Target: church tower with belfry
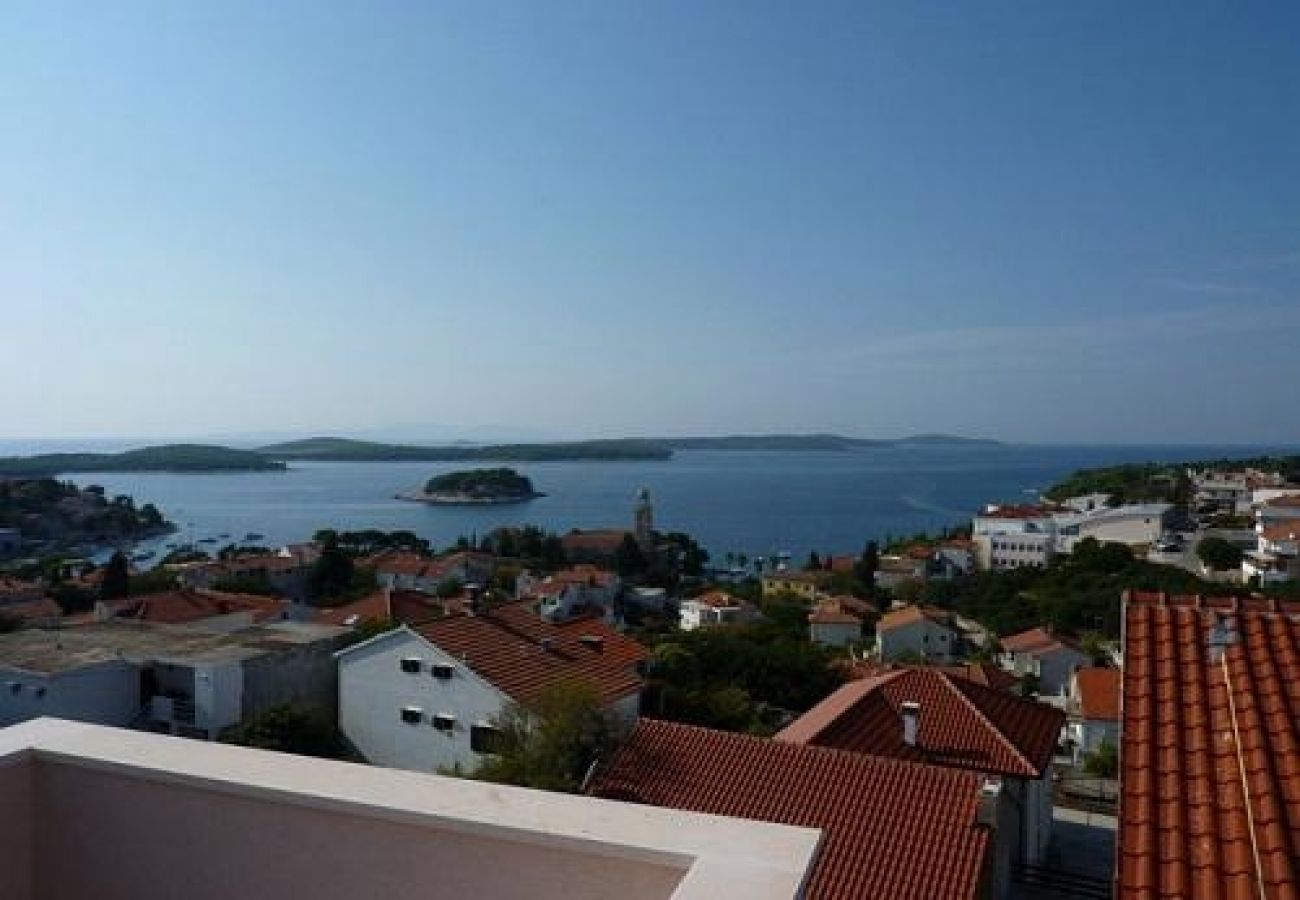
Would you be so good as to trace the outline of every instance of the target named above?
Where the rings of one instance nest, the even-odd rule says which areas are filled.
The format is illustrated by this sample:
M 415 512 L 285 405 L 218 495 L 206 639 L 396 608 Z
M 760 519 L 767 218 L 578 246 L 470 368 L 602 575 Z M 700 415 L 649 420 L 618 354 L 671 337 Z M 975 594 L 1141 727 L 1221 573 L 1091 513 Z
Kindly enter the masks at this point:
M 637 501 L 634 518 L 634 536 L 639 546 L 644 550 L 650 550 L 653 545 L 653 507 L 649 490 L 643 487 L 637 494 Z

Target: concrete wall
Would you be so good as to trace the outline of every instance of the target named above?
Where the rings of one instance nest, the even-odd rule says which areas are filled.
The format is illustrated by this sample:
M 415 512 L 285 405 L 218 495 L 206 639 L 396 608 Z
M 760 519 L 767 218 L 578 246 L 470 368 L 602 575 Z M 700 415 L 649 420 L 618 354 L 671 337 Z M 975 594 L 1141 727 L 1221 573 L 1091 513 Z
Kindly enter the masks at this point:
M 3 849 L 3 860 L 0 864 L 0 896 L 9 900 L 33 900 L 34 852 L 34 832 L 31 826 L 33 813 L 33 779 L 32 766 L 25 760 L 0 761 L 0 845 Z
M 243 695 L 241 712 L 244 718 L 250 718 L 273 707 L 284 704 L 315 707 L 331 718 L 335 716 L 338 693 L 338 670 L 334 653 L 353 639 L 349 633 L 330 640 L 324 639 L 293 647 L 286 647 L 274 653 L 247 660 L 243 664 Z
M 54 717 L 114 726 L 126 726 L 140 713 L 140 693 L 139 670 L 127 662 L 111 662 L 96 666 L 55 674 L 41 674 L 0 668 L 0 727 L 44 716 Z
M 682 868 L 630 859 L 600 858 L 552 844 L 548 846 L 497 839 L 434 827 L 263 800 L 64 765 L 39 763 L 35 768 L 36 803 L 35 864 L 38 900 L 214 900 L 306 896 L 316 900 L 352 900 L 369 897 L 402 900 L 453 897 L 585 900 L 618 896 L 669 896 L 684 874 Z
M 401 629 L 367 645 L 356 648 L 338 659 L 339 697 L 339 725 L 345 736 L 367 760 L 378 765 L 428 772 L 459 766 L 464 772 L 476 769 L 481 757 L 470 748 L 470 728 L 477 722 L 496 718 L 509 700 L 454 657 L 407 631 Z M 432 726 L 433 715 L 451 714 L 457 719 L 451 731 L 441 731 Z M 433 678 L 430 668 L 434 662 L 454 665 L 452 679 Z M 422 711 L 419 723 L 402 722 L 401 709 L 410 706 Z M 408 674 L 401 669 L 402 658 L 419 659 L 419 673 Z
M 911 651 L 929 661 L 947 663 L 953 660 L 953 647 L 957 640 L 955 632 L 926 619 L 906 625 L 885 630 L 877 629 L 877 636 L 881 661 L 892 661 Z

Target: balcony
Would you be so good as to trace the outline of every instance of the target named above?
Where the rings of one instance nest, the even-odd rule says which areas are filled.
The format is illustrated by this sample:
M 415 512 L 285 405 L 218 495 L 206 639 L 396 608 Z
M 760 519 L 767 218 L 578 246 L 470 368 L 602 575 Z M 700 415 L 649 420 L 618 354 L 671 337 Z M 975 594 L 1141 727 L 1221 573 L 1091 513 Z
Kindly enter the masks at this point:
M 353 764 L 332 762 L 52 719 L 39 719 L 0 730 L 0 840 L 6 848 L 6 864 L 0 868 L 0 896 L 10 900 L 72 900 L 85 897 L 208 900 L 308 895 L 317 900 L 380 896 L 397 900 L 426 900 L 443 897 L 513 898 L 718 900 L 796 898 L 818 848 L 819 831 L 652 808 Z

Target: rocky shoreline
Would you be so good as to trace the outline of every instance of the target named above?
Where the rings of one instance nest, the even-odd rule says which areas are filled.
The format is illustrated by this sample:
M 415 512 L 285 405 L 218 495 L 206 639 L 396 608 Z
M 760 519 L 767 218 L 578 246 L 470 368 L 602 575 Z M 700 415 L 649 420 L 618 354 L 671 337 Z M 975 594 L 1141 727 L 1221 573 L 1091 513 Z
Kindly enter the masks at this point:
M 439 492 L 429 493 L 421 491 L 397 493 L 395 499 L 434 505 L 459 505 L 470 506 L 493 505 L 507 505 L 524 503 L 547 495 L 537 492 L 496 496 L 486 496 L 463 493 Z

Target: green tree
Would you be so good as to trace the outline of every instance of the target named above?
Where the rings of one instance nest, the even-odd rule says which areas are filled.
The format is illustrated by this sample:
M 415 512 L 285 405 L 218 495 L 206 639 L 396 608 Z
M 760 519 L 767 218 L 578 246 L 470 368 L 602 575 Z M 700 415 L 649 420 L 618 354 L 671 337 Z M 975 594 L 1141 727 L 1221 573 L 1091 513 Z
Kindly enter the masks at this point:
M 129 563 L 126 556 L 120 551 L 116 551 L 105 565 L 100 586 L 100 600 L 108 601 L 127 597 L 130 592 L 130 574 Z
M 497 752 L 484 760 L 473 776 L 481 780 L 565 792 L 578 792 L 592 763 L 612 752 L 617 734 L 615 724 L 603 707 L 599 691 L 587 682 L 565 681 L 548 686 L 529 706 L 514 704 L 507 707 L 494 723 L 498 729 Z
M 312 597 L 318 603 L 327 603 L 332 600 L 336 600 L 346 593 L 353 580 L 354 564 L 350 556 L 339 546 L 337 533 L 331 531 L 321 532 L 325 537 L 319 558 L 310 571 L 308 578 L 309 589 Z
M 224 737 L 225 742 L 239 745 L 315 757 L 338 759 L 348 759 L 345 743 L 332 720 L 317 710 L 286 704 L 274 707 L 240 724 Z
M 621 543 L 616 551 L 614 560 L 616 570 L 620 576 L 629 576 L 643 573 L 647 566 L 647 562 L 638 543 L 631 534 L 625 534 Z
M 1202 539 L 1196 547 L 1196 553 L 1199 559 L 1209 568 L 1215 571 L 1224 571 L 1240 568 L 1243 558 L 1243 551 L 1238 547 L 1222 538 L 1213 536 Z
M 1118 776 L 1119 763 L 1117 746 L 1109 741 L 1104 741 L 1095 752 L 1085 755 L 1083 767 L 1087 773 L 1103 778 L 1114 778 Z
M 874 587 L 875 575 L 879 568 L 880 557 L 879 546 L 875 540 L 866 542 L 863 552 L 854 567 L 855 574 L 860 582 L 869 590 Z

